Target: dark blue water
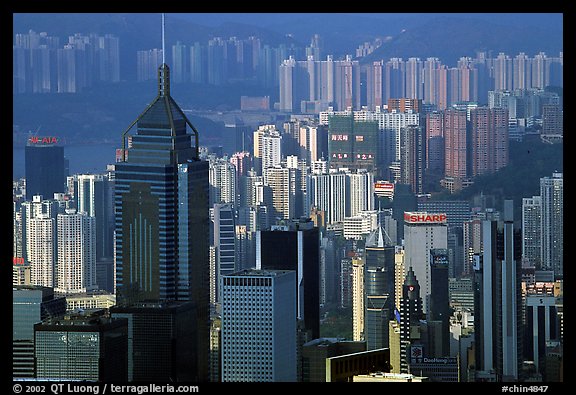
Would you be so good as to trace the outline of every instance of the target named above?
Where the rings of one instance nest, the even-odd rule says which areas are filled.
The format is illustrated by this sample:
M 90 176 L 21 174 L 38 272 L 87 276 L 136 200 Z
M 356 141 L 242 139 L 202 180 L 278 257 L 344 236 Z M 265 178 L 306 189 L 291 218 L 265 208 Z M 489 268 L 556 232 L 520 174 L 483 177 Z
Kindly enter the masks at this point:
M 69 175 L 81 173 L 102 173 L 106 171 L 106 165 L 115 163 L 115 152 L 116 148 L 121 148 L 117 144 L 106 144 L 101 144 L 64 146 L 64 155 L 69 161 Z M 24 147 L 13 148 L 13 179 L 18 179 L 25 176 L 25 166 Z

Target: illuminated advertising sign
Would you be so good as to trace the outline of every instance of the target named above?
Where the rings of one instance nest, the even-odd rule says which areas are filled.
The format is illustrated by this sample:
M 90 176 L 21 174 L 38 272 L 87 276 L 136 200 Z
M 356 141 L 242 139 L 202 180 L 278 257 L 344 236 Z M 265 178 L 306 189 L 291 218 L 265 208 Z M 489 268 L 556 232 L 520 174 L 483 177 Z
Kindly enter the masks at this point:
M 374 191 L 377 196 L 385 196 L 391 198 L 393 198 L 394 194 L 394 184 L 386 181 L 377 181 L 374 185 Z
M 23 265 L 25 264 L 24 259 L 23 257 L 13 257 L 13 265 Z
M 446 223 L 447 217 L 445 213 L 438 213 L 416 212 L 404 212 L 404 219 L 406 223 L 423 224 L 432 224 L 436 223 L 441 224 Z
M 40 137 L 36 136 L 33 136 L 28 139 L 28 143 L 36 145 L 41 144 L 54 144 L 58 143 L 58 138 L 53 136 Z

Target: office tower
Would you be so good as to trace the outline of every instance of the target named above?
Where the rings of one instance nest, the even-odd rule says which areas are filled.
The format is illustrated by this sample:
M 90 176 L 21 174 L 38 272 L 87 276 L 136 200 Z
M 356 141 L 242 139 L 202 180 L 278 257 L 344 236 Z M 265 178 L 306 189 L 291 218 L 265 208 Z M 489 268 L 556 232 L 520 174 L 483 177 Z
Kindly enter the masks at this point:
M 379 157 L 378 143 L 379 139 L 378 126 L 377 122 L 363 122 L 355 121 L 351 113 L 349 116 L 329 116 L 329 137 L 328 150 L 330 166 L 331 169 L 345 168 L 356 169 L 366 169 L 371 172 L 377 168 Z
M 430 280 L 431 285 L 430 304 L 428 320 L 441 322 L 441 336 L 438 340 L 440 355 L 434 355 L 437 357 L 445 357 L 450 355 L 450 340 L 449 342 L 450 316 L 449 287 L 448 282 L 449 278 L 448 274 L 448 262 L 449 258 L 447 249 L 430 249 Z
M 96 246 L 96 259 L 108 258 L 113 256 L 113 233 L 114 229 L 113 216 L 113 183 L 106 175 L 92 174 L 78 174 L 74 182 L 74 196 L 77 203 L 77 209 L 78 213 L 84 212 L 95 218 Z
M 464 242 L 464 224 L 471 220 L 471 202 L 463 200 L 430 200 L 417 203 L 417 210 L 427 212 L 438 212 L 445 213 L 448 230 L 449 268 L 449 277 L 460 277 L 464 271 L 465 262 L 464 258 L 465 254 L 464 249 L 466 244 Z
M 128 322 L 124 319 L 107 318 L 96 313 L 94 315 L 66 316 L 64 318 L 50 319 L 34 325 L 36 372 L 36 377 L 40 380 L 69 380 L 109 382 L 125 382 L 127 378 L 128 364 L 127 358 L 128 352 Z
M 287 220 L 294 219 L 296 198 L 296 170 L 278 165 L 273 167 L 269 167 L 265 169 L 265 184 L 270 190 L 269 198 L 264 201 L 269 210 L 272 220 L 282 219 Z
M 364 337 L 366 341 L 368 351 L 388 347 L 389 335 L 388 331 L 389 327 L 388 322 L 392 319 L 395 306 L 394 300 L 395 292 L 394 288 L 395 272 L 395 249 L 385 231 L 380 227 L 366 238 L 365 251 L 364 281 L 365 299 L 364 328 Z
M 221 359 L 222 363 L 222 382 L 258 381 L 297 382 L 296 335 L 296 293 L 297 285 L 296 272 L 292 270 L 247 270 L 222 277 Z
M 236 205 L 237 186 L 236 181 L 236 168 L 227 159 L 217 158 L 210 156 L 209 163 L 209 175 L 210 197 L 210 207 L 219 203 L 230 203 Z
M 231 204 L 214 204 L 214 246 L 216 249 L 216 284 L 219 284 L 222 276 L 236 272 L 238 269 L 236 262 L 235 249 L 235 224 L 234 211 Z M 220 300 L 220 293 L 218 287 L 216 293 L 218 302 Z
M 264 175 L 264 169 L 280 164 L 281 160 L 281 137 L 280 132 L 276 129 L 275 125 L 262 125 L 253 133 L 254 153 L 254 164 L 256 172 L 260 175 Z
M 541 227 L 542 236 L 541 263 L 541 269 L 554 271 L 555 278 L 563 278 L 563 177 L 563 173 L 558 172 L 554 172 L 551 177 L 544 177 L 540 179 L 541 216 L 542 220 Z
M 127 379 L 131 382 L 161 382 L 196 381 L 200 380 L 197 366 L 199 362 L 194 358 L 199 342 L 197 338 L 198 326 L 195 322 L 197 315 L 195 303 L 188 301 L 147 301 L 137 302 L 127 306 L 116 305 L 109 310 L 112 318 L 125 318 L 128 322 L 128 370 Z M 201 363 L 208 364 L 208 351 L 205 358 Z M 209 342 L 209 331 L 207 331 L 208 338 L 204 341 Z
M 296 271 L 297 283 L 295 287 L 297 298 L 297 318 L 304 322 L 305 329 L 309 334 L 309 339 L 315 339 L 320 337 L 320 319 L 319 315 L 320 303 L 319 299 L 320 273 L 320 247 L 319 230 L 315 227 L 310 219 L 299 219 L 301 220 L 286 221 L 281 225 L 272 226 L 270 230 L 257 232 L 256 239 L 256 269 L 271 270 L 291 270 Z
M 545 374 L 547 348 L 550 342 L 557 342 L 560 340 L 559 321 L 555 301 L 555 297 L 550 295 L 528 294 L 526 297 L 526 310 L 525 315 L 526 319 L 524 341 L 524 359 L 533 361 L 538 373 Z
M 136 134 L 131 135 L 131 145 L 116 166 L 115 175 L 116 251 L 116 287 L 119 306 L 145 300 L 168 300 L 191 301 L 194 305 L 195 317 L 193 326 L 194 356 L 190 373 L 195 380 L 204 381 L 208 379 L 209 328 L 209 219 L 208 162 L 199 159 L 199 147 L 197 131 L 170 95 L 169 68 L 165 63 L 158 70 L 158 94 L 154 100 L 123 134 L 123 151 L 127 132 L 137 123 Z M 187 124 L 192 129 L 193 135 L 187 133 Z M 195 137 L 195 146 L 191 146 L 191 137 Z
M 210 375 L 210 382 L 220 382 L 221 372 L 221 347 L 220 349 L 221 341 L 221 317 L 214 317 L 211 319 L 210 342 L 210 369 L 209 367 Z
M 508 114 L 506 110 L 498 108 L 479 107 L 472 110 L 470 114 L 471 128 L 471 141 L 472 145 L 471 156 L 471 174 L 473 177 L 492 173 L 508 165 Z
M 304 344 L 302 356 L 303 362 L 303 373 L 302 382 L 326 382 L 327 371 L 326 371 L 327 359 L 337 357 L 363 353 L 366 351 L 366 343 L 362 341 L 352 341 L 335 338 L 318 338 L 310 341 Z
M 521 231 L 514 228 L 513 215 L 513 206 L 511 200 L 504 200 L 503 220 L 484 220 L 482 226 L 483 254 L 477 257 L 475 264 L 476 277 L 475 316 L 479 322 L 475 326 L 476 370 L 482 372 L 495 371 L 498 381 L 514 381 L 518 379 L 522 360 L 522 343 L 520 319 L 521 315 Z
M 541 268 L 542 238 L 542 205 L 541 196 L 534 196 L 531 198 L 522 198 L 522 205 L 522 267 L 528 267 Z
M 97 289 L 96 278 L 96 253 L 95 249 L 96 245 L 95 218 L 85 213 L 78 213 L 73 209 L 67 209 L 65 214 L 58 214 L 57 224 L 58 240 L 57 244 L 58 252 L 55 287 L 57 292 L 65 294 L 81 293 Z
M 255 231 L 250 231 L 246 225 L 235 225 L 235 240 L 236 246 L 235 257 L 237 270 L 241 270 L 253 268 L 255 267 Z
M 390 360 L 390 373 L 400 373 L 401 359 L 401 346 L 400 323 L 397 319 L 397 317 L 394 319 L 389 321 L 389 338 Z M 397 302 L 400 303 L 400 297 Z M 395 311 L 399 313 L 399 309 Z
M 57 141 L 56 137 L 34 138 L 29 139 L 28 145 L 25 148 L 25 167 L 26 189 L 26 199 L 31 201 L 33 196 L 37 195 L 41 195 L 46 199 L 52 198 L 54 194 L 64 192 L 66 179 L 65 168 L 64 147 L 56 145 Z
M 352 335 L 352 340 L 356 341 L 360 341 L 364 339 L 364 299 L 365 295 L 364 280 L 364 269 L 365 271 L 364 259 L 360 258 L 352 261 L 352 322 L 353 326 Z
M 39 286 L 14 286 L 12 293 L 13 332 L 12 365 L 12 374 L 14 378 L 35 378 L 36 374 L 34 356 L 34 324 L 41 322 L 46 319 L 52 317 L 56 318 L 64 315 L 66 310 L 66 299 L 62 297 L 55 297 L 53 289 L 51 288 Z
M 400 129 L 400 183 L 410 185 L 412 192 L 419 194 L 423 193 L 424 189 L 424 159 L 425 152 L 424 129 L 419 126 L 410 125 Z
M 455 191 L 461 189 L 471 173 L 467 160 L 468 156 L 467 152 L 470 139 L 467 126 L 467 116 L 466 111 L 451 108 L 444 111 L 444 123 L 445 163 L 444 167 L 445 169 L 443 182 L 445 187 L 451 191 Z
M 420 326 L 420 321 L 423 317 L 422 299 L 420 296 L 420 288 L 419 283 L 415 274 L 410 266 L 403 284 L 402 297 L 400 301 L 400 308 L 399 312 L 400 316 L 400 373 L 407 373 L 409 370 L 409 352 L 412 339 L 413 327 Z
M 441 248 L 445 250 L 448 246 L 448 233 L 445 213 L 413 212 L 404 212 L 405 267 L 411 268 L 419 279 L 423 311 L 427 316 L 430 312 L 430 301 L 432 288 L 429 258 L 431 249 Z

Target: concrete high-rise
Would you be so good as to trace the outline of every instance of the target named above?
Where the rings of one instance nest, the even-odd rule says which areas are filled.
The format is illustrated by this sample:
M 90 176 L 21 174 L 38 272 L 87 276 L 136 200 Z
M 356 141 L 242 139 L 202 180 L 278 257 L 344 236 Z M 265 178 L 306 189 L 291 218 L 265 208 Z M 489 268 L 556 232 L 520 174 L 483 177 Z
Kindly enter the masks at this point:
M 221 359 L 222 363 L 222 382 L 231 382 L 255 381 L 260 382 L 297 382 L 296 295 L 296 272 L 292 270 L 268 270 L 246 270 L 222 277 Z
M 471 171 L 470 175 L 474 177 L 493 173 L 502 168 L 508 165 L 509 155 L 508 120 L 508 111 L 500 108 L 477 107 L 470 112 L 471 134 L 471 141 L 472 148 L 470 153 Z
M 444 137 L 445 151 L 444 177 L 443 181 L 446 188 L 452 191 L 461 189 L 463 182 L 469 178 L 471 172 L 468 161 L 468 149 L 470 138 L 467 125 L 467 114 L 465 110 L 451 109 L 444 111 Z
M 90 216 L 95 217 L 96 244 L 95 249 L 97 261 L 103 258 L 112 258 L 113 254 L 113 240 L 114 224 L 113 201 L 113 190 L 114 182 L 105 175 L 97 174 L 80 174 L 75 177 L 74 186 L 74 194 L 77 204 L 77 209 L 78 213 L 85 212 Z
M 84 212 L 79 214 L 73 209 L 67 209 L 65 213 L 58 215 L 57 224 L 58 240 L 57 244 L 58 254 L 56 269 L 56 278 L 55 287 L 57 291 L 64 294 L 82 293 L 97 289 L 96 278 L 96 219 Z
M 541 261 L 542 269 L 547 270 L 553 270 L 556 278 L 563 278 L 563 177 L 563 173 L 558 172 L 554 172 L 551 177 L 544 177 L 540 179 L 541 215 L 541 226 L 542 238 Z
M 199 133 L 171 96 L 169 70 L 165 63 L 158 70 L 158 95 L 140 116 L 123 133 L 123 154 L 116 166 L 115 176 L 116 248 L 116 285 L 119 305 L 127 305 L 144 300 L 172 300 L 193 302 L 195 310 L 194 328 L 194 355 L 190 373 L 195 380 L 204 381 L 208 379 L 209 331 L 209 219 L 208 162 L 199 159 Z M 137 132 L 131 136 L 131 147 L 125 148 L 126 135 L 137 123 Z M 187 125 L 193 133 L 188 134 Z
M 425 145 L 424 128 L 414 125 L 410 125 L 400 129 L 400 183 L 410 185 L 412 192 L 416 194 L 422 194 L 424 190 Z

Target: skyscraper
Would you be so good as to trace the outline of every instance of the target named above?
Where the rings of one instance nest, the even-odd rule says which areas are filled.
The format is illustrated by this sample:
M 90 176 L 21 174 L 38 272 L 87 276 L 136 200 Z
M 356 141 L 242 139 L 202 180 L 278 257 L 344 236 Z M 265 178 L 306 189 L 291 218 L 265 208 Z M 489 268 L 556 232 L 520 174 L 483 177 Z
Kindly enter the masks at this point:
M 116 165 L 115 178 L 116 246 L 116 278 L 118 303 L 122 305 L 148 299 L 157 300 L 177 300 L 192 301 L 195 306 L 194 350 L 193 377 L 201 381 L 208 379 L 209 329 L 209 253 L 208 162 L 199 159 L 198 132 L 170 95 L 169 67 L 163 63 L 158 70 L 158 94 L 154 100 L 123 134 L 123 152 L 127 152 Z M 126 134 L 137 123 L 137 133 L 131 136 L 132 146 L 125 151 Z M 193 135 L 187 133 L 187 125 L 192 129 Z M 195 137 L 195 146 L 191 145 L 191 137 Z
M 36 377 L 34 357 L 34 324 L 41 322 L 47 318 L 51 317 L 56 318 L 63 316 L 66 310 L 66 299 L 63 297 L 55 297 L 53 288 L 38 286 L 18 286 L 13 287 L 12 298 L 12 307 L 13 318 L 12 322 L 13 332 L 13 378 L 32 378 Z
M 216 204 L 214 207 L 214 245 L 216 249 L 216 262 L 217 274 L 216 281 L 217 287 L 220 282 L 221 276 L 233 273 L 238 270 L 235 253 L 235 224 L 234 211 L 231 204 Z M 217 289 L 217 300 L 220 301 L 220 293 Z
M 37 195 L 41 195 L 46 199 L 52 199 L 55 193 L 61 193 L 65 191 L 66 178 L 65 169 L 64 147 L 56 145 L 58 141 L 56 137 L 32 137 L 25 148 L 25 167 L 26 189 L 26 199 L 31 201 L 33 196 Z
M 222 277 L 222 311 L 221 340 L 222 382 L 256 381 L 260 382 L 273 381 L 288 382 L 297 380 L 296 335 L 296 272 L 292 270 L 246 270 Z
M 445 171 L 443 181 L 446 188 L 452 191 L 461 189 L 463 183 L 470 175 L 467 152 L 470 138 L 467 129 L 467 115 L 465 110 L 451 109 L 444 111 L 444 125 L 445 163 L 444 167 Z
M 508 111 L 501 108 L 478 107 L 470 111 L 471 133 L 471 142 L 472 148 L 470 153 L 471 157 L 471 175 L 472 177 L 493 173 L 502 168 L 507 166 L 509 153 L 508 125 Z
M 563 278 L 563 177 L 563 173 L 558 172 L 554 172 L 551 177 L 544 177 L 540 179 L 540 194 L 542 207 L 541 212 L 541 224 L 542 240 L 541 259 L 542 269 L 547 270 L 553 270 L 556 278 Z
M 304 326 L 310 335 L 309 339 L 315 339 L 320 337 L 320 303 L 319 299 L 320 273 L 320 263 L 319 230 L 313 224 L 311 220 L 302 220 L 286 221 L 282 225 L 272 226 L 271 230 L 257 232 L 256 245 L 256 269 L 292 270 L 296 272 L 297 278 L 296 288 L 297 302 L 297 318 L 304 322 Z
M 430 301 L 432 290 L 432 286 L 430 268 L 430 250 L 438 248 L 447 249 L 448 235 L 446 220 L 446 214 L 442 213 L 414 212 L 404 212 L 405 263 L 405 267 L 411 268 L 419 279 L 420 287 L 420 295 L 422 299 L 422 308 L 424 313 L 428 315 L 430 311 Z
M 520 319 L 521 315 L 521 234 L 519 229 L 515 229 L 513 218 L 513 206 L 511 200 L 504 200 L 503 221 L 484 220 L 482 226 L 483 252 L 481 256 L 477 256 L 475 266 L 476 274 L 475 317 L 478 317 L 479 324 L 475 326 L 476 360 L 476 370 L 483 372 L 495 371 L 498 381 L 514 381 L 518 379 L 522 362 L 521 331 Z
M 57 226 L 58 238 L 57 248 L 58 250 L 58 258 L 56 268 L 56 281 L 55 286 L 57 291 L 65 294 L 72 293 L 81 293 L 97 289 L 96 278 L 96 246 L 95 217 L 90 216 L 86 213 L 78 213 L 73 209 L 67 209 L 65 213 L 58 214 Z
M 77 316 L 69 315 L 63 318 L 50 319 L 34 325 L 36 372 L 36 377 L 40 380 L 54 379 L 59 380 L 72 380 L 125 382 L 127 378 L 128 331 L 127 320 L 95 315 Z
M 389 335 L 389 322 L 393 317 L 393 313 L 395 306 L 394 300 L 395 292 L 394 288 L 395 272 L 395 247 L 391 244 L 391 240 L 383 229 L 380 227 L 366 237 L 365 252 L 364 279 L 365 302 L 364 323 L 364 338 L 367 343 L 367 350 L 373 350 L 388 347 Z
M 430 249 L 430 275 L 431 289 L 429 315 L 428 320 L 441 322 L 441 336 L 437 343 L 441 354 L 435 357 L 446 357 L 450 355 L 450 344 L 449 340 L 450 334 L 450 321 L 448 273 L 448 262 L 449 258 L 447 249 Z
M 422 302 L 420 295 L 420 288 L 419 283 L 415 274 L 410 266 L 403 284 L 402 295 L 400 302 L 400 373 L 408 373 L 409 356 L 410 346 L 412 338 L 413 326 L 419 326 L 420 321 L 423 317 Z

